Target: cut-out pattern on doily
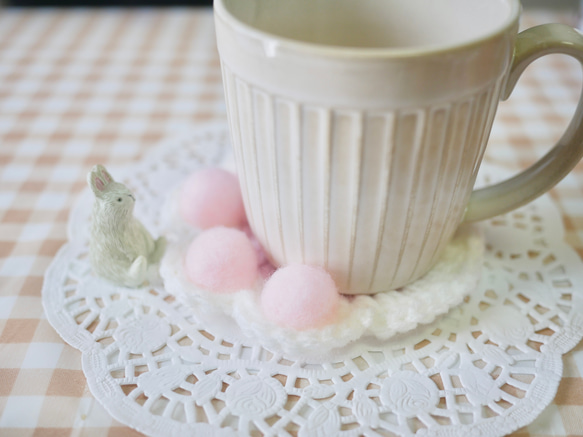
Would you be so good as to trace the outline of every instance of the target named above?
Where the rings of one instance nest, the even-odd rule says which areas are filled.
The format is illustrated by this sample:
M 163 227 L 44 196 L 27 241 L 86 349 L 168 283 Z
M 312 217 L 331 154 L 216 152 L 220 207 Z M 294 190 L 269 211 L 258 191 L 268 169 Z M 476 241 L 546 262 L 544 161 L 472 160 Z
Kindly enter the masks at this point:
M 519 210 L 484 223 L 487 244 L 481 286 L 461 304 L 436 321 L 385 342 L 357 342 L 332 361 L 314 362 L 290 358 L 253 343 L 233 340 L 226 322 L 223 329 L 210 331 L 159 284 L 135 290 L 116 287 L 92 276 L 87 259 L 86 230 L 88 219 L 87 196 L 80 201 L 71 217 L 69 239 L 47 271 L 42 295 L 48 319 L 66 341 L 83 352 L 83 368 L 92 393 L 116 419 L 149 435 L 169 435 L 362 436 L 453 436 L 462 435 L 501 436 L 531 422 L 553 398 L 562 372 L 561 355 L 574 347 L 583 336 L 583 270 L 577 254 L 563 242 L 563 228 L 556 210 L 546 196 Z M 215 165 L 228 154 L 225 128 L 212 127 L 158 148 L 155 154 L 129 170 L 124 180 L 138 195 L 137 214 L 155 234 L 159 230 L 160 204 L 173 182 L 204 165 Z M 484 166 L 483 173 L 495 179 L 505 176 L 500 169 Z

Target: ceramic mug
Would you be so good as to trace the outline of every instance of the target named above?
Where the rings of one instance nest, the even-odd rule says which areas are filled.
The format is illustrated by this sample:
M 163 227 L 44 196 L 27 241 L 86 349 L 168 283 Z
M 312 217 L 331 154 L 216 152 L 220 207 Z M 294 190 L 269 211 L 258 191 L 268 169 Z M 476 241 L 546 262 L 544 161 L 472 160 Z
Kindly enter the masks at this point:
M 499 100 L 507 98 L 524 69 L 535 59 L 549 53 L 565 53 L 583 62 L 583 36 L 568 26 L 553 24 L 534 27 L 517 35 L 520 6 L 519 0 L 214 0 L 215 20 L 230 130 L 247 214 L 251 227 L 276 265 L 303 263 L 322 266 L 332 274 L 343 294 L 371 294 L 401 287 L 425 274 L 434 264 L 462 222 L 480 220 L 515 209 L 547 191 L 573 168 L 583 153 L 582 105 L 557 145 L 533 167 L 505 182 L 472 192 Z

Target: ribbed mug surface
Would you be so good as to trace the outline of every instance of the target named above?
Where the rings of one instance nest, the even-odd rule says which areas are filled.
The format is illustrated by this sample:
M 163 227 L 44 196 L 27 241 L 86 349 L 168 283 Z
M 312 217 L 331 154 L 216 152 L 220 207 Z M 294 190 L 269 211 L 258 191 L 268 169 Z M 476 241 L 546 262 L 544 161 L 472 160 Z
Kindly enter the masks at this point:
M 325 267 L 331 274 L 344 294 L 370 294 L 397 288 L 420 277 L 434 264 L 461 222 L 485 148 L 511 57 L 516 28 L 515 21 L 490 38 L 475 44 L 437 53 L 431 52 L 405 56 L 395 56 L 381 51 L 357 52 L 283 42 L 269 35 L 242 28 L 220 8 L 215 14 L 229 124 L 246 209 L 251 227 L 276 265 L 303 263 Z

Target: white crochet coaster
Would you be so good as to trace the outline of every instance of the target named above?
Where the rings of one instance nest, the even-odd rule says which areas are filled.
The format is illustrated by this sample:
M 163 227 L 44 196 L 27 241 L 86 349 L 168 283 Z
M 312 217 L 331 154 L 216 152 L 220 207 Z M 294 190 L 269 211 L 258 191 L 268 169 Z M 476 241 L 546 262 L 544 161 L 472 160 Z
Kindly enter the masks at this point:
M 225 330 L 225 325 L 233 328 L 230 336 L 245 340 L 253 339 L 263 346 L 292 356 L 316 359 L 322 359 L 335 350 L 364 337 L 385 340 L 415 328 L 421 323 L 428 323 L 458 304 L 475 289 L 481 276 L 484 246 L 483 237 L 477 225 L 462 227 L 432 270 L 419 280 L 399 290 L 370 296 L 345 297 L 341 300 L 338 318 L 334 323 L 321 328 L 301 331 L 276 325 L 264 317 L 259 301 L 263 280 L 259 281 L 254 289 L 227 293 L 214 293 L 197 286 L 188 280 L 183 268 L 186 249 L 197 233 L 174 217 L 171 221 L 170 242 L 161 264 L 160 273 L 166 290 L 188 305 L 194 314 L 211 328 Z M 224 316 L 230 317 L 232 321 L 226 321 Z

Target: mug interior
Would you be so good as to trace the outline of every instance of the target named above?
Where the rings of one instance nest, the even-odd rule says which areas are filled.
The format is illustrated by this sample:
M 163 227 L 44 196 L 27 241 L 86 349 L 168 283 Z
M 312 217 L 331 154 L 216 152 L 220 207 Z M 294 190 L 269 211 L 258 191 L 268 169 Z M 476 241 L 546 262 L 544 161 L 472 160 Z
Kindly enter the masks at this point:
M 288 39 L 320 45 L 363 48 L 412 48 L 455 45 L 486 36 L 498 29 L 511 19 L 518 6 L 515 0 L 240 0 L 222 0 L 227 11 L 238 20 L 258 30 Z

